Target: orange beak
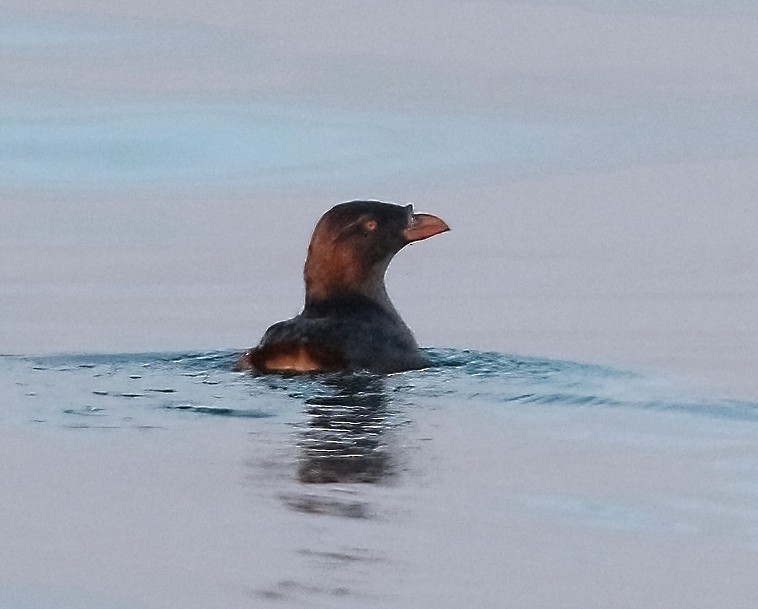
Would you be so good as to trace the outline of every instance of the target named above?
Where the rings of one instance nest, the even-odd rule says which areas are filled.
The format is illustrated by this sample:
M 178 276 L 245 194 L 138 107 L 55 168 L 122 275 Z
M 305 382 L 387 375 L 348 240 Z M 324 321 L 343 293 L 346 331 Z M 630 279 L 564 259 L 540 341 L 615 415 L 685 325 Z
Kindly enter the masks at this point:
M 402 231 L 407 244 L 428 238 L 433 236 L 450 230 L 449 226 L 439 217 L 429 214 L 419 213 L 412 216 L 409 226 Z

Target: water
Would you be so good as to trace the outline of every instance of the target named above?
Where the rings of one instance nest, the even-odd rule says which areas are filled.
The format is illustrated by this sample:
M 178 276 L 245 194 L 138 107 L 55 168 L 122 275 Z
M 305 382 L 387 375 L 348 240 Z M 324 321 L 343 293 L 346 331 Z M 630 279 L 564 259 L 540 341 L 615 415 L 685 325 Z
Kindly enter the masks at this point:
M 284 47 L 250 15 L 238 16 L 242 23 L 209 23 L 204 19 L 119 18 L 96 11 L 31 15 L 0 8 L 0 41 L 8 83 L 0 94 L 0 194 L 19 200 L 51 195 L 112 197 L 126 193 L 173 195 L 234 193 L 239 196 L 256 190 L 297 186 L 312 191 L 328 183 L 350 190 L 371 186 L 444 184 L 473 186 L 504 179 L 558 172 L 619 169 L 642 161 L 658 163 L 750 157 L 756 154 L 752 101 L 732 94 L 725 109 L 722 97 L 692 96 L 689 82 L 680 86 L 681 68 L 674 63 L 675 83 L 686 91 L 661 92 L 658 72 L 628 92 L 626 47 L 618 45 L 619 76 L 603 63 L 590 73 L 549 74 L 548 85 L 530 70 L 509 64 L 494 69 L 493 82 L 480 83 L 483 56 L 459 67 L 450 56 L 454 76 L 437 65 L 415 74 L 404 57 L 377 71 L 355 67 L 350 39 L 361 31 L 340 31 L 331 43 L 343 48 L 347 58 L 325 65 L 317 61 L 321 53 Z M 294 93 L 289 90 L 335 64 L 340 74 L 328 73 L 331 90 Z M 739 64 L 752 32 L 732 31 L 725 65 Z M 692 52 L 687 38 L 668 21 L 662 24 L 676 52 Z M 702 49 L 700 80 L 713 79 L 715 50 Z M 483 30 L 497 47 L 508 43 L 492 22 Z M 639 15 L 640 27 L 654 40 L 661 25 Z M 300 37 L 316 50 L 328 41 L 313 30 Z M 588 54 L 605 41 L 600 27 L 588 42 Z M 556 62 L 557 46 L 546 48 L 545 64 Z M 622 89 L 620 100 L 602 86 L 608 82 Z M 699 35 L 702 24 L 693 19 L 691 38 Z M 390 80 L 391 89 L 377 89 L 377 79 Z M 552 33 L 572 36 L 573 19 L 566 19 L 572 27 Z M 407 49 L 423 58 L 427 48 Z M 499 70 L 506 70 L 512 82 L 506 85 Z M 415 90 L 423 82 L 432 90 Z M 396 29 L 386 34 L 401 37 Z M 501 61 L 509 55 L 501 48 Z
M 112 7 L 41 1 L 33 8 L 0 7 L 0 297 L 2 350 L 16 353 L 216 348 L 258 338 L 269 324 L 296 311 L 302 295 L 299 275 L 308 235 L 321 213 L 337 202 L 361 197 L 410 202 L 449 221 L 451 238 L 424 244 L 389 273 L 393 298 L 423 344 L 443 344 L 666 369 L 718 386 L 727 394 L 755 399 L 757 253 L 754 236 L 758 123 L 754 120 L 755 12 L 744 3 L 708 6 L 701 2 L 642 3 L 632 8 L 587 0 L 476 4 L 451 2 L 431 15 L 424 2 L 382 11 L 367 35 L 363 10 L 356 2 L 321 12 L 305 1 L 290 9 L 247 11 L 231 0 L 209 7 L 170 3 L 157 8 L 135 0 Z
M 0 352 L 0 382 L 0 607 L 16 609 L 181 609 L 287 607 L 723 609 L 758 607 L 758 453 L 756 446 L 758 252 L 755 239 L 758 159 L 756 9 L 746 2 L 602 2 L 587 0 L 428 3 L 256 3 L 256 11 L 233 0 L 203 4 L 39 0 L 0 12 Z M 308 237 L 321 212 L 353 197 L 408 202 L 446 219 L 454 231 L 399 254 L 388 275 L 389 293 L 421 343 L 458 347 L 428 350 L 433 368 L 389 376 L 254 377 L 229 371 L 234 355 L 223 346 L 253 344 L 269 324 L 296 313 L 302 299 L 301 268 Z
M 14 607 L 82 609 L 86 607 L 202 607 L 214 600 L 226 607 L 265 606 L 455 606 L 508 598 L 528 607 L 557 606 L 564 595 L 578 604 L 609 597 L 603 581 L 609 579 L 626 600 L 614 606 L 630 607 L 659 598 L 671 585 L 687 587 L 681 598 L 696 607 L 704 589 L 756 599 L 751 569 L 707 568 L 689 553 L 705 552 L 713 560 L 758 565 L 758 453 L 755 442 L 758 403 L 702 396 L 668 380 L 595 365 L 488 352 L 428 348 L 431 368 L 392 375 L 254 376 L 230 371 L 235 352 L 5 356 L 0 359 L 3 484 L 5 494 L 0 531 L 7 552 L 0 557 L 1 588 Z M 662 580 L 657 560 L 684 561 Z M 550 590 L 540 589 L 545 577 L 552 580 Z
M 0 414 L 4 420 L 21 424 L 30 421 L 54 426 L 107 428 L 170 426 L 176 414 L 216 415 L 221 417 L 262 419 L 299 411 L 303 405 L 344 406 L 360 410 L 370 401 L 403 403 L 417 399 L 450 401 L 471 404 L 465 408 L 488 407 L 498 410 L 518 408 L 628 408 L 750 422 L 758 421 L 758 403 L 691 396 L 678 384 L 602 366 L 495 353 L 446 349 L 426 349 L 431 368 L 384 377 L 356 374 L 328 376 L 255 376 L 230 372 L 239 352 L 54 355 L 34 357 L 3 356 L 6 380 L 5 395 L 12 397 Z

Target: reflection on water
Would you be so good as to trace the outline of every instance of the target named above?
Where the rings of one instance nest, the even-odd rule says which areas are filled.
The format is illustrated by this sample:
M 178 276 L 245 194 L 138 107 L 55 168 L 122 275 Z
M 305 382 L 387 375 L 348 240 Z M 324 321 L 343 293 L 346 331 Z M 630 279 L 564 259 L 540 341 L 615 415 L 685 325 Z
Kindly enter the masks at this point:
M 389 473 L 390 461 L 387 445 L 382 441 L 387 425 L 389 401 L 382 378 L 368 375 L 341 375 L 323 380 L 323 391 L 305 400 L 308 419 L 298 441 L 300 449 L 299 481 L 306 483 L 354 482 L 377 482 Z
M 372 518 L 373 510 L 362 494 L 335 484 L 377 483 L 392 473 L 391 429 L 395 424 L 395 414 L 391 409 L 385 378 L 368 374 L 340 374 L 312 378 L 313 384 L 302 394 L 294 395 L 302 404 L 307 419 L 299 425 L 295 441 L 298 449 L 297 464 L 297 481 L 305 485 L 281 496 L 285 506 L 297 512 L 355 519 Z

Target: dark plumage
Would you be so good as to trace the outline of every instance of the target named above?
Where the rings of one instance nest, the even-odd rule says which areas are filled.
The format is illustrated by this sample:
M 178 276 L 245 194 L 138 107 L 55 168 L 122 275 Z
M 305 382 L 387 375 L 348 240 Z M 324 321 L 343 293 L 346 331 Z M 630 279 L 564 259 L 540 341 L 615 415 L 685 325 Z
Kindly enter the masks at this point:
M 274 324 L 267 330 L 258 346 L 242 354 L 235 369 L 263 372 L 312 372 L 361 369 L 384 373 L 420 368 L 427 365 L 410 330 L 402 320 L 387 296 L 384 280 L 385 271 L 394 255 L 407 244 L 433 236 L 450 229 L 440 218 L 427 214 L 414 214 L 412 205 L 402 206 L 374 201 L 354 201 L 335 206 L 321 217 L 314 230 L 304 268 L 305 304 L 302 313 L 292 319 Z

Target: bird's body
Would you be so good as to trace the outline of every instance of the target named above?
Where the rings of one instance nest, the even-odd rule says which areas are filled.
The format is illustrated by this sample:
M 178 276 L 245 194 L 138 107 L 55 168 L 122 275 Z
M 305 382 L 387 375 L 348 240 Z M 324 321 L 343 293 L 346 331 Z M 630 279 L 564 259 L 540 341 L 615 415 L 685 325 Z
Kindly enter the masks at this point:
M 423 367 L 426 363 L 411 332 L 398 316 L 387 311 L 361 294 L 324 300 L 305 307 L 304 312 L 292 319 L 276 323 L 267 330 L 258 347 L 246 354 L 253 368 L 262 371 L 288 371 L 309 372 L 348 369 L 364 369 L 385 373 Z
M 437 217 L 425 214 L 413 214 L 412 208 L 372 201 L 356 201 L 336 206 L 324 215 L 315 228 L 305 265 L 306 300 L 302 313 L 292 319 L 276 323 L 267 330 L 258 346 L 244 353 L 238 361 L 237 370 L 249 369 L 259 372 L 314 372 L 365 369 L 380 374 L 425 367 L 426 363 L 410 330 L 400 317 L 388 297 L 384 283 L 384 274 L 394 254 L 407 244 L 450 229 Z

